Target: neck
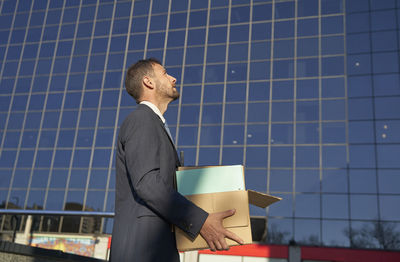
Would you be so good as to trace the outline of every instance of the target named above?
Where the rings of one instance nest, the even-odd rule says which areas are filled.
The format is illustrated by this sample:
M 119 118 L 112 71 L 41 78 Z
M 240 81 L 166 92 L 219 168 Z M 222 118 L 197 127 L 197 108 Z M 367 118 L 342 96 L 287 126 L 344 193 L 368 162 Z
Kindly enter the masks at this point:
M 153 104 L 157 106 L 157 107 L 160 111 L 163 116 L 166 111 L 169 103 L 170 102 L 163 102 L 165 103 L 160 102 L 156 103 L 158 102 L 152 102 Z
M 155 105 L 160 111 L 163 116 L 166 111 L 168 106 L 168 105 L 170 101 L 159 101 L 155 99 L 143 99 L 143 101 L 147 101 Z

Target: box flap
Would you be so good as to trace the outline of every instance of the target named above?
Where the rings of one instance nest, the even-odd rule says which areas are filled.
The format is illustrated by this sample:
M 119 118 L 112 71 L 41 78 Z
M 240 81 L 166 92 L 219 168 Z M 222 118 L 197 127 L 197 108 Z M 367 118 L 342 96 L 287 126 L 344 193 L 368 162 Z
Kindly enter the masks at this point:
M 190 195 L 185 197 L 204 210 L 209 213 L 213 213 L 225 211 L 231 209 L 235 209 L 236 213 L 232 216 L 224 219 L 223 224 L 226 228 L 245 226 L 249 226 L 249 216 L 248 199 L 248 195 L 246 191 L 232 191 L 228 192 L 223 192 L 203 194 Z
M 275 202 L 282 200 L 282 198 L 276 197 L 262 193 L 255 191 L 251 190 L 247 190 L 248 194 L 249 203 L 256 206 L 263 208 L 265 208 Z

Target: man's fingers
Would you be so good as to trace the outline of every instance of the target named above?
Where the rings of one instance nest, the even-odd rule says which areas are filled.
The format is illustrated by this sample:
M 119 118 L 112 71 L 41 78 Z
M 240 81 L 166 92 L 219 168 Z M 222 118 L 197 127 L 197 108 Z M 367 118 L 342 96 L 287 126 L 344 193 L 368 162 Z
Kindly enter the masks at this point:
M 216 249 L 214 243 L 211 241 L 209 241 L 207 242 L 209 246 L 211 251 L 216 251 Z
M 222 248 L 224 250 L 229 250 L 229 248 L 228 244 L 227 244 L 225 239 L 223 239 L 221 240 L 222 244 L 221 242 Z
M 216 240 L 214 244 L 216 245 L 214 246 L 218 249 L 216 250 L 222 250 L 222 246 L 220 242 L 217 240 Z
M 227 210 L 220 213 L 222 218 L 224 219 L 231 216 L 235 214 L 236 210 L 234 209 L 229 209 L 231 210 Z
M 240 244 L 244 244 L 243 240 L 235 234 L 229 231 L 224 228 L 222 223 L 224 219 L 235 214 L 236 210 L 235 209 L 232 209 L 221 212 L 209 214 L 200 232 L 202 236 L 207 242 L 209 246 L 211 251 L 222 250 L 228 250 L 229 246 L 226 242 L 226 237 Z
M 226 230 L 225 234 L 227 238 L 228 238 L 235 241 L 240 244 L 244 244 L 244 241 L 239 237 L 235 234 L 230 231 Z

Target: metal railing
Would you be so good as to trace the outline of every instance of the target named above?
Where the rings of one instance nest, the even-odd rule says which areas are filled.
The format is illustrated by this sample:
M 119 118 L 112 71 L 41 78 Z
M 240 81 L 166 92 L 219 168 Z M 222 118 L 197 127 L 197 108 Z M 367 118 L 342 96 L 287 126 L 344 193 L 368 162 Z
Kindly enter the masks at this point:
M 30 234 L 32 223 L 32 216 L 68 216 L 91 217 L 96 217 L 113 218 L 116 214 L 113 212 L 85 211 L 80 211 L 66 210 L 68 211 L 60 210 L 40 210 L 18 209 L 0 209 L 0 215 L 11 215 L 11 221 L 13 230 L 12 241 L 15 242 L 17 229 L 21 219 L 17 216 L 23 216 L 27 214 L 28 218 L 25 226 L 24 235 Z
M 33 215 L 54 216 L 89 216 L 98 217 L 96 216 L 112 218 L 116 215 L 115 214 L 114 212 L 109 212 L 87 211 L 66 211 L 60 210 L 62 211 L 52 210 L 38 210 L 18 209 L 0 209 L 0 215 Z

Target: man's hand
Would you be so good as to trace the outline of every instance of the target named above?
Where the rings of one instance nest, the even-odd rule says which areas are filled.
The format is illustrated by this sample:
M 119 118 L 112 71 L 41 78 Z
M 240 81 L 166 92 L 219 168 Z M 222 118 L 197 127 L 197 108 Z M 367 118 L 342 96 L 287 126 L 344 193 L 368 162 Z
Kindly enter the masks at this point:
M 201 236 L 205 239 L 209 246 L 212 251 L 221 250 L 226 250 L 230 249 L 225 240 L 226 237 L 235 241 L 240 244 L 244 243 L 242 239 L 235 234 L 227 230 L 223 226 L 223 220 L 228 217 L 234 215 L 236 211 L 233 209 L 222 212 L 214 213 L 209 214 L 200 231 Z

